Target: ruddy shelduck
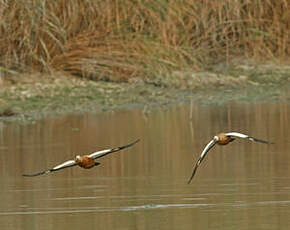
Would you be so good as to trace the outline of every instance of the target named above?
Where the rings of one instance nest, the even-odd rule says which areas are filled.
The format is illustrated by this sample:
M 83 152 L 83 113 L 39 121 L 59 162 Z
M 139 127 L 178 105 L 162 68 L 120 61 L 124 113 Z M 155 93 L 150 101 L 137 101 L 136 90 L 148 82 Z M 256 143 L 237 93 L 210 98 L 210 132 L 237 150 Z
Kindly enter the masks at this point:
M 199 159 L 195 165 L 191 176 L 188 182 L 188 184 L 190 183 L 194 176 L 197 170 L 197 169 L 203 160 L 210 149 L 216 144 L 222 145 L 226 145 L 231 142 L 235 140 L 235 138 L 241 138 L 248 139 L 248 140 L 262 143 L 267 144 L 272 144 L 272 143 L 267 141 L 255 138 L 241 133 L 235 132 L 231 132 L 227 133 L 222 133 L 215 135 L 211 141 L 207 144 L 201 154 Z
M 69 160 L 65 162 L 50 169 L 46 170 L 33 174 L 23 174 L 23 176 L 30 177 L 37 176 L 60 170 L 66 168 L 78 165 L 79 166 L 85 169 L 89 169 L 100 164 L 100 163 L 95 161 L 95 160 L 104 156 L 111 153 L 116 152 L 121 150 L 132 146 L 137 143 L 139 139 L 127 145 L 126 145 L 114 148 L 95 152 L 88 155 L 82 155 L 84 156 L 77 155 L 74 160 Z

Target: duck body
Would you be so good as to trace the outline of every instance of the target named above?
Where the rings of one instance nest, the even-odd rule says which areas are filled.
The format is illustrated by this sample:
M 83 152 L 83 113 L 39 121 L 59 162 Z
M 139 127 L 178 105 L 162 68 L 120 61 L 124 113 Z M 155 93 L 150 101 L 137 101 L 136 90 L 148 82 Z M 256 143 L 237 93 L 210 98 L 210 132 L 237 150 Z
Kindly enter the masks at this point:
M 85 155 L 81 156 L 77 156 L 75 160 L 76 164 L 80 167 L 84 168 L 85 169 L 89 169 L 95 166 L 97 164 L 95 163 L 100 164 L 96 162 L 95 161 L 95 160 L 88 155 Z
M 69 160 L 50 169 L 45 170 L 37 173 L 31 174 L 23 174 L 23 176 L 30 177 L 37 176 L 45 174 L 63 169 L 70 167 L 76 166 L 77 165 L 82 168 L 87 169 L 89 169 L 100 164 L 101 163 L 94 161 L 97 159 L 105 156 L 110 153 L 117 152 L 121 150 L 132 146 L 138 142 L 139 142 L 139 139 L 135 141 L 126 145 L 117 147 L 115 148 L 102 150 L 100 151 L 94 152 L 88 155 L 82 155 L 84 156 L 77 155 L 74 159 L 70 160 Z
M 260 139 L 237 132 L 230 132 L 226 133 L 220 133 L 214 136 L 212 140 L 206 145 L 201 154 L 193 169 L 193 171 L 188 183 L 189 184 L 193 178 L 197 170 L 197 169 L 202 162 L 205 157 L 209 151 L 215 144 L 222 145 L 226 145 L 235 140 L 235 138 L 238 138 L 247 139 L 251 141 L 257 142 L 265 144 L 273 144 L 273 143 Z
M 226 136 L 228 135 L 225 133 L 218 133 L 220 134 L 216 135 L 217 139 L 216 137 L 217 141 L 215 142 L 220 145 L 226 145 L 231 142 L 235 140 L 235 139 L 230 136 Z

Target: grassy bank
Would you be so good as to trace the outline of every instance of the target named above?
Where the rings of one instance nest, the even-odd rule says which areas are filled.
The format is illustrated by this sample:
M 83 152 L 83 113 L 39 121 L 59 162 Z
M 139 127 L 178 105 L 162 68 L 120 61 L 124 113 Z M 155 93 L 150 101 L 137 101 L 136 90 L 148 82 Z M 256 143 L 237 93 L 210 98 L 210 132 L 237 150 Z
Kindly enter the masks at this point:
M 126 81 L 130 78 L 137 77 L 151 79 L 162 78 L 178 71 L 203 71 L 211 66 L 221 62 L 228 64 L 233 57 L 250 57 L 258 59 L 277 59 L 281 60 L 288 59 L 290 52 L 290 0 L 251 1 L 243 0 L 183 0 L 179 1 L 157 0 L 135 1 L 130 0 L 110 1 L 72 0 L 49 1 L 41 0 L 11 0 L 9 1 L 0 1 L 0 70 L 2 79 L 8 79 L 16 73 L 47 73 L 61 72 L 96 80 L 103 80 Z M 30 77 L 26 74 L 22 77 Z
M 228 103 L 257 103 L 290 103 L 290 70 L 289 66 L 277 66 L 272 64 L 260 65 L 257 67 L 240 63 L 236 68 L 220 72 L 177 72 L 175 78 L 168 78 L 164 77 L 160 79 L 150 80 L 145 80 L 141 78 L 131 78 L 128 83 L 120 83 L 104 81 L 97 81 L 86 79 L 82 79 L 68 75 L 49 75 L 41 77 L 37 75 L 30 75 L 29 80 L 24 77 L 19 76 L 15 83 L 8 84 L 0 90 L 0 121 L 19 121 L 23 122 L 32 121 L 52 115 L 67 113 L 97 112 L 112 111 L 123 108 L 129 109 L 138 107 L 142 109 L 145 114 L 155 108 L 167 107 L 172 104 L 187 103 L 196 103 L 210 105 L 222 105 Z

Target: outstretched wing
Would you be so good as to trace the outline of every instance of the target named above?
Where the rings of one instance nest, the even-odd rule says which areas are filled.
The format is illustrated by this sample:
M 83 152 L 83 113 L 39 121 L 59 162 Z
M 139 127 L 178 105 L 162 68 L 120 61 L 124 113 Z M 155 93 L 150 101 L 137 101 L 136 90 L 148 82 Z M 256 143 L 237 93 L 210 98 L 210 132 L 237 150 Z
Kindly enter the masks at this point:
M 188 182 L 188 184 L 190 183 L 194 176 L 197 170 L 197 169 L 205 157 L 208 151 L 214 146 L 216 142 L 215 140 L 211 140 L 206 146 L 202 152 L 199 159 L 195 165 L 194 169 L 193 170 L 192 174 Z
M 66 168 L 71 167 L 76 165 L 76 162 L 74 160 L 71 160 L 67 161 L 59 165 L 58 165 L 51 169 L 46 170 L 33 174 L 23 174 L 23 176 L 30 177 L 37 176 L 49 173 L 55 171 Z
M 96 159 L 104 156 L 110 153 L 116 152 L 121 150 L 132 146 L 138 142 L 139 142 L 139 139 L 129 144 L 122 146 L 110 149 L 108 149 L 100 151 L 95 152 L 90 154 L 89 157 L 94 158 L 92 159 Z
M 273 144 L 273 143 L 263 140 L 252 137 L 241 133 L 235 132 L 228 132 L 230 133 L 226 133 L 226 136 L 234 137 L 245 138 L 249 139 L 249 140 L 262 143 L 267 144 Z

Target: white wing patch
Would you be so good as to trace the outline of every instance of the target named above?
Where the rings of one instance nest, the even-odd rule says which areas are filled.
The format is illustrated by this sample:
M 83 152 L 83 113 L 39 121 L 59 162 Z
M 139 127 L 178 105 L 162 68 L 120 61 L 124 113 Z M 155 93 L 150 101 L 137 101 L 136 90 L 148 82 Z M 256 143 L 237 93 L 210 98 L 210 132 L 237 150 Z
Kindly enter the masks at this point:
M 138 142 L 139 142 L 139 139 L 135 141 L 126 145 L 121 146 L 114 148 L 98 151 L 90 154 L 89 157 L 93 158 L 94 159 L 100 158 L 101 157 L 110 153 L 116 152 L 129 147 L 132 146 Z
M 228 132 L 230 133 L 226 133 L 226 136 L 236 137 L 243 138 L 249 138 L 249 136 L 241 133 L 235 132 Z
M 105 149 L 107 150 L 103 150 L 95 152 L 90 154 L 89 157 L 93 158 L 94 159 L 101 157 L 111 152 L 112 151 L 113 153 L 113 150 L 111 149 Z
M 76 165 L 76 162 L 74 160 L 70 160 L 68 161 L 67 161 L 59 165 L 58 165 L 51 169 L 52 170 L 54 171 L 57 170 L 64 168 L 69 167 Z
M 188 184 L 190 183 L 194 176 L 197 170 L 197 169 L 201 163 L 202 161 L 205 157 L 208 151 L 215 145 L 216 141 L 214 139 L 210 141 L 206 146 L 202 152 L 199 159 L 195 165 L 194 169 L 193 170 L 192 174 L 188 182 Z
M 213 141 L 212 139 L 206 146 L 202 152 L 200 156 L 201 159 L 204 158 L 204 157 L 208 151 L 212 148 L 215 143 L 214 139 Z
M 250 136 L 236 132 L 228 132 L 230 133 L 226 133 L 226 136 L 234 137 L 245 138 L 249 139 L 251 141 L 259 142 L 261 143 L 268 144 L 272 144 L 274 143 L 270 142 L 260 139 Z

